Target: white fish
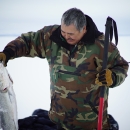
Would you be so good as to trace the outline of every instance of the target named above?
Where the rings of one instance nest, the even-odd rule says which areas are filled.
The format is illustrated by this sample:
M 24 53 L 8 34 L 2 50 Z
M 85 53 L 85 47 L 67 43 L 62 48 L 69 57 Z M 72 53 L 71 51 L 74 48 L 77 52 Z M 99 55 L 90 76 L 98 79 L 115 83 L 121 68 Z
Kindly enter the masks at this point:
M 17 106 L 15 94 L 13 88 L 13 81 L 9 74 L 7 70 L 3 65 L 4 64 L 0 63 L 0 130 L 18 130 L 18 123 L 17 110 Z

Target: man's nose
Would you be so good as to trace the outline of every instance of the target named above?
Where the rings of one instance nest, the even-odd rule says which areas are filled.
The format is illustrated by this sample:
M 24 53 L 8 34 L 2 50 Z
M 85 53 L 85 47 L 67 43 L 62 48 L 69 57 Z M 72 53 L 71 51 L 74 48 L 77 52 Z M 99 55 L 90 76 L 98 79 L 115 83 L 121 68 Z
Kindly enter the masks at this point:
M 65 39 L 68 39 L 70 37 L 68 36 L 70 35 L 66 34 L 64 35 Z

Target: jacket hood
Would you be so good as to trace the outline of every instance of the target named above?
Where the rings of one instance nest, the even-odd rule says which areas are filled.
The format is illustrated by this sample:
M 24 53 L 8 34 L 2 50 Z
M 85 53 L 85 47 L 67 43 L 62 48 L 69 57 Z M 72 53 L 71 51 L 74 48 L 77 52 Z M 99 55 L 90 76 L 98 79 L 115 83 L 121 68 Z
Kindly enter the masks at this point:
M 87 15 L 84 16 L 86 16 L 87 26 L 86 24 L 87 33 L 83 36 L 84 37 L 80 40 L 87 43 L 94 43 L 95 39 L 99 37 L 99 36 L 103 34 L 103 33 L 99 31 L 96 25 L 93 21 L 92 18 Z

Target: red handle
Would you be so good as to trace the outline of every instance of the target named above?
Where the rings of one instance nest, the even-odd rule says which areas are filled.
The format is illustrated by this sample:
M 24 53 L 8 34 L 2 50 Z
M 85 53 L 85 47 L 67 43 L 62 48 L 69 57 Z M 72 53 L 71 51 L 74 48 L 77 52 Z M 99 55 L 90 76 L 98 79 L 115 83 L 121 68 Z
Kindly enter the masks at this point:
M 102 130 L 102 122 L 103 114 L 104 102 L 104 98 L 102 97 L 100 97 L 100 103 L 99 107 L 98 120 L 98 130 Z

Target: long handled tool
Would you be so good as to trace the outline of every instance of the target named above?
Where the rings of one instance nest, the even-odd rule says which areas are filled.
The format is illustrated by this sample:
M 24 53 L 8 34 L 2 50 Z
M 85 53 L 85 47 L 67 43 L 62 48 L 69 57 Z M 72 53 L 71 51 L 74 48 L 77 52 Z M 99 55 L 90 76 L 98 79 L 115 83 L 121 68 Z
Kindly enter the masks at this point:
M 114 28 L 115 42 L 117 46 L 118 40 L 117 28 L 116 23 L 112 18 L 108 17 L 106 23 L 105 38 L 104 48 L 103 63 L 102 70 L 106 69 L 107 67 L 108 52 L 109 40 L 111 43 L 113 36 L 113 26 Z M 99 105 L 98 120 L 98 130 L 102 130 L 103 111 L 104 105 L 104 98 L 105 86 L 101 86 L 100 97 Z

